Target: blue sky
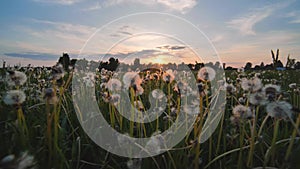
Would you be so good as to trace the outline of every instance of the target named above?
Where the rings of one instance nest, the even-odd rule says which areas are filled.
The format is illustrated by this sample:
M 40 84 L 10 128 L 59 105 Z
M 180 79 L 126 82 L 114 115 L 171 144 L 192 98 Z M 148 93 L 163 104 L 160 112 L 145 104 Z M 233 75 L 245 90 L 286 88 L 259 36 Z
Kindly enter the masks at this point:
M 53 65 L 57 59 L 63 52 L 67 52 L 73 57 L 90 57 L 90 59 L 98 59 L 104 56 L 117 56 L 127 62 L 136 57 L 140 57 L 143 62 L 175 62 L 214 61 L 219 60 L 233 66 L 239 67 L 250 61 L 255 64 L 262 62 L 271 63 L 270 49 L 280 49 L 280 59 L 285 63 L 288 53 L 293 58 L 300 60 L 300 1 L 291 0 L 285 1 L 274 0 L 264 1 L 257 1 L 247 0 L 243 1 L 233 0 L 221 1 L 211 0 L 97 0 L 2 0 L 0 7 L 0 63 L 4 60 L 9 64 Z M 142 13 L 144 12 L 157 12 L 155 13 Z M 113 21 L 121 17 L 121 19 Z

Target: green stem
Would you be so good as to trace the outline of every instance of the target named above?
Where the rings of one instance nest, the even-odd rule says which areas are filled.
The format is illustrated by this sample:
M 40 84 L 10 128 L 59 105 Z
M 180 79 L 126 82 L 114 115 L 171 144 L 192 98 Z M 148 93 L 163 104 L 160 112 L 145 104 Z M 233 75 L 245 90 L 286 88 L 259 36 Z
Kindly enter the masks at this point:
M 288 147 L 287 152 L 285 156 L 285 160 L 287 161 L 288 160 L 291 153 L 292 148 L 295 140 L 295 138 L 297 134 L 296 128 L 294 128 L 292 135 L 291 140 Z M 300 121 L 300 115 L 299 113 L 296 123 L 296 127 L 299 127 Z
M 255 119 L 254 117 L 253 122 L 252 127 L 250 122 L 251 134 L 250 150 L 249 152 L 247 165 L 248 167 L 252 167 L 253 163 L 253 156 L 255 147 L 254 142 L 255 144 L 256 130 L 256 122 L 258 117 L 256 116 L 258 116 L 259 106 L 257 106 L 255 114 Z
M 275 119 L 275 123 L 273 137 L 270 149 L 266 152 L 265 157 L 264 163 L 264 167 L 266 167 L 269 161 L 271 155 L 274 156 L 275 145 L 278 133 L 279 126 L 279 122 L 281 122 L 277 119 Z
M 170 118 L 171 115 L 171 83 L 168 83 L 167 88 L 168 86 L 168 114 Z M 168 124 L 169 122 L 169 128 L 171 126 L 171 122 L 169 119 L 168 122 L 169 120 Z
M 241 125 L 240 123 L 240 138 L 239 140 L 240 144 L 240 148 L 238 162 L 238 168 L 241 169 L 242 167 L 242 160 L 243 162 L 242 158 L 243 150 L 242 152 L 243 148 L 244 144 L 243 145 L 244 139 L 244 124 L 243 121 Z
M 134 120 L 134 108 L 136 108 L 132 105 L 134 105 L 134 97 L 135 93 L 133 88 L 130 88 L 130 94 L 132 95 L 130 95 L 132 107 L 131 112 L 130 127 L 130 136 L 133 136 Z
M 220 146 L 221 139 L 223 132 L 222 134 L 223 130 L 223 126 L 225 115 L 225 113 L 223 113 L 222 116 L 220 127 L 218 138 L 217 146 L 216 150 L 216 154 L 218 154 Z

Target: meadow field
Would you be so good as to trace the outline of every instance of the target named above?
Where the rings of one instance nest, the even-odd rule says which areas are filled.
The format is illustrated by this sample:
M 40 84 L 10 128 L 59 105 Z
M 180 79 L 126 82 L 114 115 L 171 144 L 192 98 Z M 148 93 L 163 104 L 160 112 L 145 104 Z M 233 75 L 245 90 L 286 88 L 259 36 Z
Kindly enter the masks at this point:
M 51 67 L 8 67 L 0 69 L 0 161 L 0 169 L 16 168 L 20 169 L 31 168 L 70 168 L 75 169 L 96 168 L 121 169 L 125 168 L 134 169 L 179 169 L 222 168 L 226 169 L 237 168 L 241 169 L 250 168 L 268 168 L 297 169 L 300 165 L 300 71 L 295 69 L 287 70 L 224 70 L 219 67 L 204 66 L 199 70 L 188 71 L 167 69 L 127 70 L 120 70 L 116 72 L 93 67 L 88 65 L 81 69 L 74 68 L 64 69 L 62 65 L 58 65 Z M 157 155 L 144 158 L 134 158 L 122 157 L 109 152 L 98 146 L 86 133 L 82 126 L 86 119 L 90 125 L 95 114 L 85 112 L 78 108 L 78 104 L 73 102 L 74 98 L 81 99 L 87 102 L 81 103 L 88 110 L 90 100 L 95 101 L 107 122 L 117 131 L 131 137 L 149 137 L 167 131 L 183 112 L 194 117 L 195 121 L 191 129 L 177 145 L 165 151 L 163 145 L 164 139 L 152 139 L 149 150 Z M 148 123 L 133 122 L 123 117 L 118 111 L 128 109 L 132 113 L 136 110 L 143 113 L 148 111 L 153 103 L 150 98 L 156 101 L 156 107 L 152 109 L 152 113 L 162 112 L 157 119 Z M 208 139 L 201 143 L 203 127 L 210 115 L 212 108 L 218 110 L 220 120 L 212 134 Z M 184 98 L 188 98 L 193 106 L 188 107 L 182 106 Z M 212 104 L 217 95 L 224 98 L 222 103 Z M 122 139 L 116 138 L 120 145 L 126 146 Z M 93 133 L 101 135 L 101 131 L 93 128 Z M 157 106 L 159 102 L 165 102 L 166 106 Z M 195 77 L 195 84 L 187 83 Z M 129 96 L 125 101 L 121 93 Z M 183 77 L 181 82 L 177 77 Z M 78 88 L 73 88 L 76 82 Z M 76 75 L 78 80 L 73 81 Z

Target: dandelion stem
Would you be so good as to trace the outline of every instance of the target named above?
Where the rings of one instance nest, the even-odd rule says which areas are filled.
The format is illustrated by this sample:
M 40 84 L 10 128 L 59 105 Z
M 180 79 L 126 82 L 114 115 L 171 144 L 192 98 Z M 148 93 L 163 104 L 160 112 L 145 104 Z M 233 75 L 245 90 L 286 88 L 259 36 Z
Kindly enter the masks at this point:
M 168 83 L 167 87 L 168 89 L 168 114 L 170 118 L 171 112 L 171 83 Z M 168 125 L 169 123 L 169 128 L 171 126 L 171 122 L 169 119 Z
M 285 158 L 286 162 L 288 160 L 293 146 L 295 139 L 295 138 L 297 134 L 296 128 L 294 128 L 291 138 L 287 151 L 286 156 L 285 154 Z M 300 123 L 300 115 L 299 113 L 296 123 L 296 127 L 298 128 Z
M 221 139 L 223 132 L 223 127 L 225 115 L 225 113 L 222 114 L 222 115 L 220 127 L 218 138 L 217 146 L 216 150 L 216 154 L 218 154 L 220 146 Z
M 243 150 L 242 152 L 243 148 L 244 144 L 243 145 L 244 139 L 244 123 L 240 124 L 240 138 L 239 140 L 240 144 L 240 149 L 238 161 L 238 168 L 241 169 L 242 167 L 242 160 L 243 162 L 242 158 Z
M 130 126 L 130 136 L 133 136 L 134 120 L 134 105 L 133 107 L 134 103 L 134 93 L 135 93 L 133 88 L 130 88 L 131 103 L 132 105 L 131 113 Z
M 252 126 L 250 122 L 251 134 L 250 149 L 248 159 L 247 165 L 248 167 L 252 167 L 253 163 L 253 156 L 255 145 L 254 146 L 255 140 L 256 134 L 255 136 L 256 130 L 256 123 L 259 109 L 259 105 L 258 107 L 257 105 L 255 113 L 255 119 L 254 117 L 253 122 Z
M 267 115 L 264 119 L 260 127 L 257 135 L 260 136 L 263 128 L 266 123 L 268 118 L 269 118 L 269 115 Z
M 265 157 L 264 164 L 264 166 L 265 168 L 268 163 L 270 158 L 270 155 L 274 156 L 275 155 L 274 151 L 275 149 L 275 145 L 277 138 L 278 133 L 279 125 L 280 120 L 279 119 L 275 119 L 275 123 L 274 128 L 273 138 L 272 140 L 270 149 L 266 152 Z

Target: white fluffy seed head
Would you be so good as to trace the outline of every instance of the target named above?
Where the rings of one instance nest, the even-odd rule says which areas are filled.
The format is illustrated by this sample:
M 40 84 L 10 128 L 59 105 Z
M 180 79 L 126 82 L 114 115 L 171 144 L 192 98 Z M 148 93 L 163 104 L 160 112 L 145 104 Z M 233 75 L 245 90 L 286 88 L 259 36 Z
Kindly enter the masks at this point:
M 4 101 L 5 104 L 10 105 L 16 105 L 21 104 L 26 100 L 26 96 L 24 92 L 20 90 L 11 90 L 7 92 L 6 96 L 5 96 L 3 101 Z

